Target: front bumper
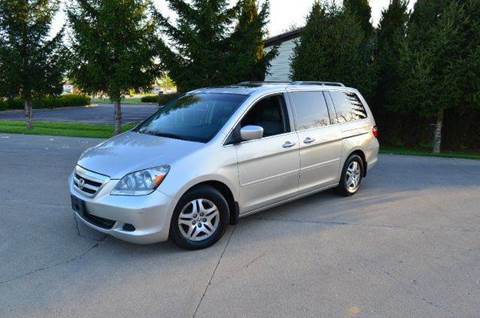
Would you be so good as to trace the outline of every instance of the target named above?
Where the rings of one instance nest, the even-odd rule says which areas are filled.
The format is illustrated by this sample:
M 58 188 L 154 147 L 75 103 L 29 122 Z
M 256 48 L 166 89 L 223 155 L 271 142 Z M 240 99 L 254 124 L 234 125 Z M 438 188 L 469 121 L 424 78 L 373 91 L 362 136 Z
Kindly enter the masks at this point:
M 85 208 L 91 216 L 113 221 L 113 226 L 103 227 L 92 221 L 92 219 L 78 212 L 74 212 L 76 218 L 89 227 L 100 232 L 110 235 L 119 239 L 138 244 L 149 244 L 168 240 L 169 235 L 170 223 L 174 208 L 173 203 L 171 198 L 158 190 L 147 196 L 115 196 L 109 195 L 119 180 L 111 180 L 105 184 L 93 198 L 87 197 L 79 191 L 73 186 L 72 176 L 69 177 L 69 186 L 71 195 L 76 197 L 85 202 Z M 126 230 L 124 225 L 133 225 L 135 230 Z

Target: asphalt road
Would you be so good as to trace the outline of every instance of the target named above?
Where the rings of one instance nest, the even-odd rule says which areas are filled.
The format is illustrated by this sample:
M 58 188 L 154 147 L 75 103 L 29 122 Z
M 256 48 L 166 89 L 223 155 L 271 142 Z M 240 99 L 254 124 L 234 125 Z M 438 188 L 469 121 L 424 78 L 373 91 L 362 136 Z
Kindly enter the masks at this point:
M 350 198 L 337 197 L 333 192 L 323 193 L 243 219 L 236 227 L 231 227 L 220 242 L 207 250 L 189 252 L 178 249 L 171 243 L 137 246 L 92 232 L 74 222 L 69 204 L 67 177 L 81 151 L 99 141 L 87 139 L 10 135 L 0 135 L 0 317 L 297 317 L 480 317 L 480 161 L 390 156 L 381 156 L 379 166 L 370 173 L 358 195 Z
M 39 121 L 62 122 L 73 122 L 93 124 L 110 124 L 114 122 L 114 112 L 113 105 L 105 104 L 93 105 L 85 107 L 71 107 L 52 109 L 33 109 L 33 119 Z M 158 110 L 158 106 L 153 104 L 131 105 L 122 105 L 123 123 L 135 123 L 145 119 Z M 0 120 L 24 120 L 24 116 L 23 111 L 19 110 L 17 111 L 4 111 L 0 112 Z

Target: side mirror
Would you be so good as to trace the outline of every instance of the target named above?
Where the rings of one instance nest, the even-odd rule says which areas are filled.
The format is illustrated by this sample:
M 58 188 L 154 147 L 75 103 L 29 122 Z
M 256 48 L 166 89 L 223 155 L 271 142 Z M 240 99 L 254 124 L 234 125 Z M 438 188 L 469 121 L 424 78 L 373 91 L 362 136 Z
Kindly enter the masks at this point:
M 247 125 L 249 126 L 242 127 L 240 131 L 240 136 L 243 141 L 247 141 L 251 140 L 260 139 L 263 137 L 264 131 L 263 127 L 259 126 L 251 125 Z

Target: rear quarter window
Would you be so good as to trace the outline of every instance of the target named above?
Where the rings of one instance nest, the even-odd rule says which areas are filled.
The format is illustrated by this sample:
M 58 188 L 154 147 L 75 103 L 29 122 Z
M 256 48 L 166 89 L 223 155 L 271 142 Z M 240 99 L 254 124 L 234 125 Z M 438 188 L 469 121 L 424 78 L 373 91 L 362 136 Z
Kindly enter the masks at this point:
M 351 92 L 331 91 L 330 94 L 332 98 L 336 112 L 336 123 L 342 123 L 365 119 L 368 117 L 366 110 L 362 103 L 360 99 L 355 93 Z

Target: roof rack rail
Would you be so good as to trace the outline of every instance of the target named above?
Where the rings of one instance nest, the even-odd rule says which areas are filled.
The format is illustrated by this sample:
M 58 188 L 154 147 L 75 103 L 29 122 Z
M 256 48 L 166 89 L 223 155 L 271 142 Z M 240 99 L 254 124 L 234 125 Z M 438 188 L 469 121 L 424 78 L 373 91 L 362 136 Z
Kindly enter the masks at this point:
M 291 82 L 289 81 L 244 81 L 237 84 L 238 85 L 242 86 L 243 85 L 254 85 L 271 84 L 291 84 Z
M 237 84 L 237 85 L 242 86 L 249 86 L 247 85 L 253 86 L 251 85 L 259 86 L 267 84 L 277 84 L 298 85 L 315 85 L 330 86 L 345 87 L 344 83 L 338 82 L 316 81 L 263 81 L 245 81 Z
M 316 81 L 297 81 L 290 83 L 293 85 L 315 85 L 332 86 L 345 87 L 345 85 L 343 83 L 339 82 L 334 82 Z

